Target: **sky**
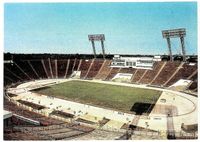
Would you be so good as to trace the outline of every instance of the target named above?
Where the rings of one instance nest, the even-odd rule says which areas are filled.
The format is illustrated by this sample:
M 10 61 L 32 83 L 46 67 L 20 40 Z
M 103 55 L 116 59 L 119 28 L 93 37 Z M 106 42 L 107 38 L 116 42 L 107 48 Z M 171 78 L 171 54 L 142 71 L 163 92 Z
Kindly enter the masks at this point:
M 161 31 L 163 30 L 181 28 L 186 28 L 186 35 L 185 40 L 186 54 L 197 54 L 197 2 L 162 2 L 140 3 L 136 2 L 116 3 L 109 3 L 103 2 L 105 3 L 4 3 L 4 52 L 19 53 L 41 53 L 84 54 L 92 54 L 93 52 L 91 43 L 88 39 L 88 34 L 105 34 L 105 50 L 106 54 L 142 54 L 149 55 L 168 54 L 167 41 L 163 39 Z M 180 46 L 181 48 L 180 39 L 178 38 L 171 39 L 172 50 L 173 54 L 177 54 L 181 53 Z M 95 43 L 97 54 L 102 53 L 100 41 Z

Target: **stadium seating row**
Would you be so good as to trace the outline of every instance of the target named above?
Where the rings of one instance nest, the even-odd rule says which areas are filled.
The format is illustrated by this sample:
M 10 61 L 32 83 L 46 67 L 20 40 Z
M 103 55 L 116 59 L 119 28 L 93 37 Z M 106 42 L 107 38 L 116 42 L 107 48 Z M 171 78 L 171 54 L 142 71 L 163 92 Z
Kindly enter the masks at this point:
M 92 59 L 88 60 L 78 59 L 51 59 L 47 59 L 35 60 L 18 60 L 13 63 L 4 63 L 4 86 L 9 85 L 13 83 L 21 82 L 29 80 L 41 79 L 52 78 L 69 78 L 73 71 L 81 71 L 80 79 L 93 79 L 110 80 L 118 73 L 129 73 L 133 74 L 131 81 L 131 83 L 136 83 L 153 85 L 165 87 L 168 87 L 180 79 L 189 79 L 193 81 L 192 86 L 190 89 L 198 91 L 197 90 L 197 78 L 198 73 L 197 68 L 197 64 L 193 64 L 176 61 L 175 63 L 170 61 L 166 62 L 161 61 L 159 62 L 155 62 L 152 70 L 143 69 L 127 68 L 116 68 L 110 67 L 111 60 Z

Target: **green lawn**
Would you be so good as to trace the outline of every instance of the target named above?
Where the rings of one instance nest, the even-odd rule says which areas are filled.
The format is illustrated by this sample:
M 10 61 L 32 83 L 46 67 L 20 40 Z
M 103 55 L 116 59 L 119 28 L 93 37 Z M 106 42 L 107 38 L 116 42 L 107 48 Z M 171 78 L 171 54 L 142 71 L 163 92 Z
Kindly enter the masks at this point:
M 53 96 L 64 99 L 93 105 L 98 106 L 109 108 L 126 112 L 130 112 L 131 107 L 137 102 L 146 102 L 154 104 L 160 96 L 161 92 L 159 91 L 129 87 L 121 86 L 96 83 L 81 81 L 70 81 L 63 83 L 59 84 L 42 89 L 33 91 L 35 92 L 46 95 Z

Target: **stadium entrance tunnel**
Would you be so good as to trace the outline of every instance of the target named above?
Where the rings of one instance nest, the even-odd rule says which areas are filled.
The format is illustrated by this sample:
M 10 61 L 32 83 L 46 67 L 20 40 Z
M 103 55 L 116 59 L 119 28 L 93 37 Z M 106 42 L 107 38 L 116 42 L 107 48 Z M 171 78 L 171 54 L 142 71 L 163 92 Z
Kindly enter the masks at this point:
M 131 112 L 135 112 L 137 116 L 138 115 L 143 115 L 141 114 L 145 113 L 149 114 L 152 110 L 154 108 L 155 104 L 140 102 L 136 102 L 136 104 L 135 102 L 133 106 L 132 106 L 130 110 Z

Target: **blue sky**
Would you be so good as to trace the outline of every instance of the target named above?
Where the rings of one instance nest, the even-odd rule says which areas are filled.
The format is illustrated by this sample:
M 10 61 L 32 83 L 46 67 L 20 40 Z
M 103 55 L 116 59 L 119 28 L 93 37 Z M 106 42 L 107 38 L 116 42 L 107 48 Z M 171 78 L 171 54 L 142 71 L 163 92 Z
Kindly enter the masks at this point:
M 132 3 L 127 3 L 5 3 L 4 8 L 4 52 L 19 53 L 61 53 L 65 54 L 72 53 L 83 53 L 92 54 L 92 46 L 88 39 L 88 34 L 105 34 L 105 47 L 106 53 L 117 54 L 166 54 L 168 53 L 166 40 L 162 38 L 161 31 L 167 29 L 186 28 L 186 36 L 185 40 L 186 52 L 188 54 L 197 54 L 197 3 L 193 2 L 176 2 L 166 3 L 162 2 L 158 3 Z M 172 42 L 173 54 L 180 53 L 180 39 L 171 39 Z M 100 43 L 96 42 L 97 53 L 101 52 Z

